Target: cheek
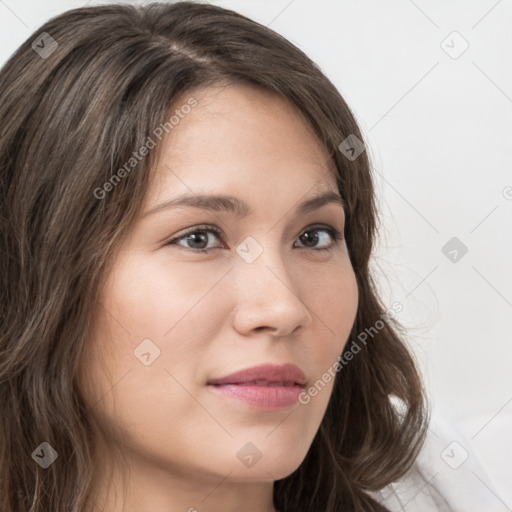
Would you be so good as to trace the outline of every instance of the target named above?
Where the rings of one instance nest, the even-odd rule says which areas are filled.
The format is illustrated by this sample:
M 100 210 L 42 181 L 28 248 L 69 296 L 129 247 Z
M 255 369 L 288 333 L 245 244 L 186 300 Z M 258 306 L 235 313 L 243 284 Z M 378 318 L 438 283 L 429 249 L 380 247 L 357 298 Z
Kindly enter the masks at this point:
M 330 278 L 325 277 L 322 281 L 320 286 L 312 288 L 306 303 L 312 314 L 316 326 L 306 340 L 302 351 L 314 376 L 299 399 L 300 407 L 304 409 L 304 419 L 309 429 L 309 433 L 312 437 L 319 427 L 331 396 L 335 380 L 339 371 L 338 359 L 346 345 L 356 317 L 359 297 L 356 277 L 351 265 L 343 265 L 329 271 Z
M 180 358 L 193 351 L 196 344 L 214 335 L 215 324 L 214 319 L 226 318 L 222 314 L 223 306 L 221 298 L 215 292 L 214 287 L 225 272 L 216 271 L 200 272 L 193 262 L 184 263 L 170 261 L 160 258 L 146 255 L 142 257 L 126 258 L 124 263 L 113 272 L 105 288 L 102 304 L 106 313 L 105 318 L 114 340 L 118 342 L 121 351 L 132 353 L 144 339 L 150 339 L 160 349 L 162 357 L 171 345 L 174 353 Z
M 314 335 L 310 338 L 311 344 L 308 348 L 311 357 L 316 363 L 317 372 L 323 373 L 332 366 L 346 344 L 357 314 L 359 297 L 356 276 L 350 264 L 344 264 L 330 271 L 318 287 L 311 288 L 311 293 L 307 295 L 307 305 L 313 317 L 313 321 L 317 326 L 314 330 Z
M 196 266 L 190 263 L 162 262 L 145 255 L 144 257 L 126 257 L 114 269 L 104 286 L 96 313 L 93 331 L 82 373 L 89 375 L 84 383 L 92 400 L 98 400 L 115 386 L 134 397 L 140 395 L 147 401 L 147 390 L 153 388 L 155 396 L 161 394 L 167 402 L 180 399 L 181 393 L 174 394 L 174 398 L 166 396 L 170 389 L 179 388 L 177 382 L 190 383 L 196 380 L 198 368 L 207 348 L 217 336 L 232 308 L 215 287 L 226 271 L 198 272 Z M 122 378 L 123 385 L 116 385 Z
M 224 325 L 227 315 L 220 296 L 212 292 L 224 272 L 218 276 L 211 273 L 198 274 L 193 265 L 182 265 L 172 272 L 168 268 L 156 267 L 152 268 L 134 260 L 132 265 L 126 259 L 110 276 L 103 291 L 88 352 L 81 365 L 81 386 L 87 405 L 94 408 L 94 415 L 100 425 L 115 433 L 113 437 L 132 451 L 147 455 L 155 459 L 164 458 L 166 463 L 185 464 L 190 456 L 190 447 L 203 440 L 205 424 L 209 419 L 195 398 L 200 392 L 200 367 L 205 349 L 217 335 L 217 329 Z M 214 430 L 217 424 L 212 421 L 209 427 Z M 180 443 L 171 443 L 170 439 L 179 439 Z M 204 450 L 209 441 L 206 435 Z

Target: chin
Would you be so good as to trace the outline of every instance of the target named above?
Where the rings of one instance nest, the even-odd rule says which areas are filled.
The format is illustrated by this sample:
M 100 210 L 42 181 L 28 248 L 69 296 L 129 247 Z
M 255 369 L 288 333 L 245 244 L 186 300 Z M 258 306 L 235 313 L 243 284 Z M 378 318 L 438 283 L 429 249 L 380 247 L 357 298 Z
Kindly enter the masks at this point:
M 262 453 L 260 459 L 245 467 L 243 462 L 235 466 L 236 468 L 229 479 L 243 481 L 273 481 L 282 479 L 287 477 L 296 471 L 305 458 L 306 453 L 297 453 L 295 450 L 282 449 L 278 450 L 268 450 L 268 453 Z

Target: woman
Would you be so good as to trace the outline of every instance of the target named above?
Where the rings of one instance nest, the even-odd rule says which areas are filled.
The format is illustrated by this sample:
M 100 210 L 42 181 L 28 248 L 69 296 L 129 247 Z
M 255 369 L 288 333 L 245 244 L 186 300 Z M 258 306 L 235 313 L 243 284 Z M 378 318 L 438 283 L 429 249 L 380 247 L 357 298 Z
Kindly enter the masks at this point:
M 73 9 L 47 22 L 15 52 L 0 72 L 1 242 L 2 299 L 1 364 L 2 429 L 0 510 L 7 512 L 77 511 L 206 511 L 285 512 L 384 511 L 378 492 L 408 473 L 424 441 L 429 416 L 422 385 L 396 316 L 402 304 L 382 304 L 369 270 L 377 218 L 369 159 L 355 118 L 335 87 L 306 55 L 275 32 L 232 11 L 206 4 L 180 2 L 142 6 L 112 5 Z

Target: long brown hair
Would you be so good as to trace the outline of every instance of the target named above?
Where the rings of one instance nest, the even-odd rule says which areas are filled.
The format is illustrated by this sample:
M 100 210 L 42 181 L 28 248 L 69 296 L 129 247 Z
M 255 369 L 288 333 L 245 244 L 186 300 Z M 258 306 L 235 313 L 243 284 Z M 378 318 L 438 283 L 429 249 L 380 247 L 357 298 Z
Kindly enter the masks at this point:
M 82 512 L 86 505 L 94 467 L 91 420 L 77 387 L 77 367 L 86 345 L 99 290 L 118 247 L 135 221 L 149 185 L 150 171 L 159 155 L 158 147 L 139 160 L 129 174 L 109 188 L 105 185 L 159 127 L 167 123 L 169 108 L 187 92 L 219 83 L 247 82 L 277 93 L 300 109 L 336 165 L 338 188 L 347 205 L 345 235 L 359 290 L 358 312 L 346 349 L 361 333 L 380 322 L 352 360 L 338 371 L 330 403 L 309 451 L 297 471 L 274 484 L 274 505 L 283 512 L 385 511 L 372 494 L 404 475 L 411 466 L 424 440 L 429 414 L 422 384 L 413 358 L 406 347 L 404 330 L 379 299 L 369 266 L 378 221 L 370 163 L 366 150 L 352 160 L 338 146 L 350 135 L 364 141 L 352 112 L 332 83 L 303 52 L 275 32 L 235 12 L 208 4 L 181 2 L 138 6 L 113 4 L 72 9 L 46 22 L 19 47 L 0 71 L 0 276 L 2 283 L 0 299 L 0 401 L 0 509 L 4 512 Z M 58 460 L 45 469 L 36 464 L 34 452 L 45 441 L 58 452 Z M 396 408 L 393 397 L 403 405 Z

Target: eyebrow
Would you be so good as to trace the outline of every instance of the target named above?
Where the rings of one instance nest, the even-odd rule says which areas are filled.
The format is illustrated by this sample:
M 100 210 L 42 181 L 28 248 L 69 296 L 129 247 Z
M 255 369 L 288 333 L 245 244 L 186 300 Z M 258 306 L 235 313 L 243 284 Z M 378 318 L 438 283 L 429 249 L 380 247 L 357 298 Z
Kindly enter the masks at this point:
M 249 216 L 253 213 L 253 209 L 245 202 L 237 197 L 217 194 L 204 194 L 200 195 L 183 195 L 164 202 L 156 206 L 144 214 L 143 218 L 154 213 L 164 210 L 180 207 L 192 207 L 210 211 L 231 213 L 240 218 L 244 218 Z M 326 191 L 320 195 L 307 199 L 296 207 L 296 214 L 306 214 L 328 204 L 337 204 L 345 208 L 345 202 L 341 196 L 333 191 Z

